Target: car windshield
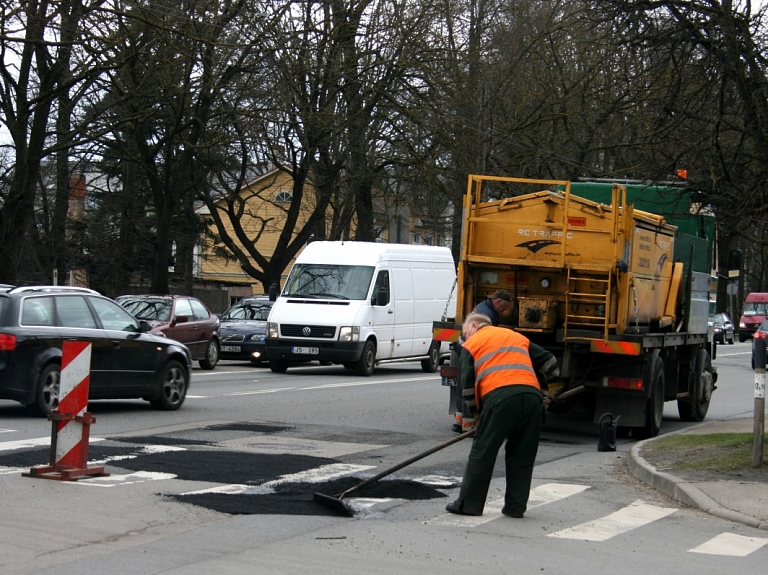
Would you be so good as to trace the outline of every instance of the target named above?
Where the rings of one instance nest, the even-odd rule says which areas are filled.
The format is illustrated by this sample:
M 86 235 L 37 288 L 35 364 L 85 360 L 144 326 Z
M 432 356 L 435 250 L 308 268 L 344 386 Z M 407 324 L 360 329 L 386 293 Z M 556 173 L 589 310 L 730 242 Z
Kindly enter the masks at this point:
M 271 302 L 240 302 L 221 315 L 221 320 L 255 320 L 266 321 L 268 317 L 271 307 Z
M 170 321 L 171 313 L 172 304 L 170 300 L 157 298 L 126 298 L 119 301 L 120 305 L 136 318 L 139 319 L 154 321 Z
M 768 315 L 768 302 L 745 302 L 743 313 L 745 315 Z
M 366 299 L 375 267 L 369 266 L 335 265 L 329 264 L 296 264 L 292 269 L 286 283 L 282 296 L 300 296 L 314 298 L 322 298 L 362 300 Z

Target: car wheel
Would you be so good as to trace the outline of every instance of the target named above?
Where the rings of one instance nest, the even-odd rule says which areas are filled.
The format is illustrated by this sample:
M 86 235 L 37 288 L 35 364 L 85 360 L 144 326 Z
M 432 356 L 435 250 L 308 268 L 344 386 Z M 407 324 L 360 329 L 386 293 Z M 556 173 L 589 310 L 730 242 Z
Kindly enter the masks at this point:
M 734 345 L 735 343 L 735 338 L 732 334 L 728 342 L 729 345 Z
M 38 378 L 35 400 L 35 402 L 29 406 L 38 414 L 42 416 L 47 416 L 58 407 L 58 403 L 61 374 L 60 366 L 57 364 L 49 364 L 43 369 Z
M 436 341 L 433 341 L 430 346 L 428 353 L 428 358 L 421 361 L 421 367 L 423 372 L 428 373 L 433 373 L 437 371 L 440 361 L 440 342 Z
M 214 337 L 207 344 L 205 357 L 199 361 L 199 364 L 202 369 L 211 370 L 215 368 L 219 360 L 219 343 Z
M 179 409 L 185 400 L 190 376 L 179 361 L 171 360 L 165 365 L 161 376 L 159 394 L 158 398 L 149 401 L 154 408 L 166 411 L 173 411 Z
M 374 343 L 369 339 L 365 344 L 361 355 L 359 359 L 355 364 L 355 370 L 358 375 L 367 376 L 371 376 L 375 368 L 375 353 L 376 351 Z

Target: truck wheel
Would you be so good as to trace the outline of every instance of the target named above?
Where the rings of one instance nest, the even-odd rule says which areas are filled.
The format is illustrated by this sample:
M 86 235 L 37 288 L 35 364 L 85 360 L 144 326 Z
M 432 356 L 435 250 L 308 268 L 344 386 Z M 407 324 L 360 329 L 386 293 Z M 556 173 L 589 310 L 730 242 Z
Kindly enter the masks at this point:
M 270 360 L 269 363 L 270 370 L 275 373 L 286 373 L 288 366 L 287 362 L 280 360 Z
M 664 404 L 664 381 L 665 383 L 663 360 L 657 354 L 649 363 L 645 380 L 651 388 L 650 396 L 647 400 L 646 409 L 646 422 L 644 426 L 632 428 L 632 436 L 637 439 L 645 439 L 657 436 L 660 430 Z
M 369 339 L 365 344 L 360 359 L 355 364 L 355 370 L 358 375 L 369 376 L 373 373 L 375 366 L 375 344 Z
M 710 357 L 706 350 L 701 349 L 697 352 L 694 370 L 694 380 L 689 390 L 689 396 L 678 401 L 678 412 L 681 420 L 689 422 L 700 422 L 704 420 L 708 411 L 712 393 L 714 390 L 714 379 Z
M 422 372 L 433 373 L 437 371 L 440 361 L 440 342 L 433 341 L 430 346 L 428 353 L 429 357 L 421 361 Z
M 182 364 L 174 360 L 170 360 L 165 366 L 162 372 L 158 398 L 150 400 L 150 403 L 154 408 L 165 411 L 173 411 L 179 409 L 184 402 L 188 388 L 189 376 Z

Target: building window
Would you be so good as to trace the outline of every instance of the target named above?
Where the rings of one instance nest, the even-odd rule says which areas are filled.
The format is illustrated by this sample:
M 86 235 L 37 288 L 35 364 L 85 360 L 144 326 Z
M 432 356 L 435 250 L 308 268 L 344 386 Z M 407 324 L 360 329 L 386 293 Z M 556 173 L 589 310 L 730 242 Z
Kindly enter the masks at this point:
M 292 203 L 292 195 L 289 191 L 282 190 L 277 193 L 275 197 L 276 202 L 288 203 Z

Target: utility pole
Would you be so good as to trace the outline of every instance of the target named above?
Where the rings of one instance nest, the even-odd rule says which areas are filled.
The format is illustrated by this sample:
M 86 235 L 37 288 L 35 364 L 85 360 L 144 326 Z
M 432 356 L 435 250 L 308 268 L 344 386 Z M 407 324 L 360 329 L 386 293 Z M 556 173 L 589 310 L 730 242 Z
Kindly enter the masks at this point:
M 754 414 L 753 437 L 753 467 L 762 467 L 763 457 L 764 429 L 765 403 L 766 375 L 766 340 L 762 339 L 753 339 L 754 351 L 755 380 L 754 393 Z

